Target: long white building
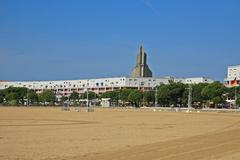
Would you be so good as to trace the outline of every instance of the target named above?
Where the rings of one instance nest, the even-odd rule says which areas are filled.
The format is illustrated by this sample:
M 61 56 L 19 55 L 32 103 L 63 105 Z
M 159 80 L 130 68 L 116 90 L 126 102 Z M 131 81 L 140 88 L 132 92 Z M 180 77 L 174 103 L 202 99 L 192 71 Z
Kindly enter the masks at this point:
M 214 81 L 213 79 L 206 77 L 193 77 L 189 78 L 175 78 L 174 80 L 175 82 L 179 82 L 185 84 L 192 84 L 207 83 L 213 83 Z
M 45 81 L 0 81 L 0 89 L 5 89 L 9 87 L 24 87 L 35 90 L 37 93 L 41 93 L 46 90 L 50 90 L 54 91 L 57 95 L 62 96 L 67 96 L 71 94 L 73 92 L 83 93 L 87 91 L 91 91 L 97 93 L 95 94 L 100 94 L 105 92 L 114 90 L 119 89 L 129 88 L 143 90 L 143 91 L 150 90 L 159 85 L 164 84 L 168 84 L 170 80 L 187 84 L 192 83 L 190 84 L 205 83 L 212 83 L 213 81 L 212 79 L 208 78 L 201 77 L 187 78 L 176 78 L 170 77 L 156 78 L 148 77 L 150 78 L 143 77 L 139 78 L 119 77 L 115 77 L 111 78 L 88 79 L 76 80 L 67 80 Z

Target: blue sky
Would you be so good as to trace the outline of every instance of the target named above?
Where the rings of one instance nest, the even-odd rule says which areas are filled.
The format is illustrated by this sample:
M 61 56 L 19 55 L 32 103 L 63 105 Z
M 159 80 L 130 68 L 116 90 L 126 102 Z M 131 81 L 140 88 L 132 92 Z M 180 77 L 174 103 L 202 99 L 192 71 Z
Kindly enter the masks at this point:
M 226 75 L 228 65 L 233 65 L 240 64 L 240 0 L 234 0 L 115 0 L 20 0 L 0 0 L 0 79 L 7 80 L 47 80 L 70 79 L 127 76 L 135 65 L 136 58 L 140 44 L 144 44 L 145 50 L 148 54 L 148 63 L 153 72 L 154 76 L 174 76 L 181 77 L 208 76 L 221 81 Z

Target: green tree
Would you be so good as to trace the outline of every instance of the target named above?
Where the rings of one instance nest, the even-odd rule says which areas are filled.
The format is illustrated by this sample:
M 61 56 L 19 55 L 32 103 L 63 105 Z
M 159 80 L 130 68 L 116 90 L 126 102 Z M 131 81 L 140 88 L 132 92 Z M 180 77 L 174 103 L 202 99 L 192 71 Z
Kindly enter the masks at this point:
M 79 97 L 79 93 L 75 92 L 72 92 L 69 98 L 72 102 L 73 100 L 73 102 L 76 107 L 77 103 L 77 102 L 80 96 Z
M 170 96 L 170 90 L 169 85 L 163 85 L 165 84 L 161 85 L 158 87 L 157 95 L 158 97 L 158 104 L 160 104 L 162 106 L 169 106 Z
M 75 92 L 72 92 L 69 98 L 71 98 L 69 99 L 75 101 L 79 99 L 79 93 Z
M 235 94 L 239 95 L 240 93 L 240 87 L 233 87 L 229 88 L 225 88 L 225 93 L 224 93 L 226 96 L 227 97 L 230 99 L 235 99 Z
M 143 93 L 143 98 L 145 103 L 149 106 L 155 102 L 155 91 L 147 91 Z
M 8 105 L 11 101 L 11 105 L 13 104 L 15 105 L 20 104 L 24 104 L 24 101 L 25 103 L 27 97 L 28 89 L 24 87 L 10 87 L 4 90 L 5 97 L 7 101 Z
M 221 104 L 225 103 L 225 100 L 221 97 L 217 96 L 217 97 L 212 98 L 212 102 L 217 105 L 217 104 Z
M 44 103 L 44 105 L 47 103 L 51 104 L 52 105 L 53 105 L 56 99 L 56 97 L 53 91 L 49 90 L 47 90 L 45 91 L 40 94 L 39 95 L 39 101 L 43 103 Z
M 205 101 L 212 102 L 215 106 L 215 108 L 218 104 L 222 104 L 225 103 L 225 98 L 224 93 L 226 92 L 226 88 L 222 83 L 218 82 L 214 82 L 214 83 L 209 84 L 203 88 L 202 92 L 201 93 Z
M 63 96 L 62 95 L 61 100 L 62 103 L 68 100 L 68 97 L 67 96 Z
M 4 101 L 5 95 L 4 94 L 4 90 L 0 90 L 0 103 L 1 105 Z
M 101 95 L 101 98 L 111 98 L 112 101 L 118 101 L 120 97 L 120 90 L 113 90 L 115 91 L 110 91 L 106 92 Z
M 17 94 L 13 92 L 9 92 L 11 93 L 7 93 L 5 97 L 8 105 L 17 105 Z
M 121 90 L 120 91 L 120 100 L 123 101 L 124 105 L 127 101 L 128 103 L 128 98 L 129 94 L 134 90 L 130 89 L 123 89 Z
M 85 92 L 82 94 L 81 94 L 80 98 L 83 99 L 87 99 L 87 93 L 88 95 L 88 99 L 90 100 L 98 98 L 96 93 L 91 91 L 89 91 L 87 92 L 89 93 Z
M 33 104 L 38 102 L 38 97 L 37 93 L 33 90 L 29 90 L 27 91 L 27 95 L 29 103 L 29 104 Z
M 207 85 L 208 87 L 208 84 L 206 83 L 201 83 L 193 85 L 192 96 L 193 96 L 192 98 L 192 102 L 195 103 L 200 104 L 198 105 L 202 106 L 200 105 L 204 103 L 204 98 L 202 94 L 201 94 L 203 90 Z
M 170 104 L 171 104 L 175 106 L 176 106 L 183 103 L 184 102 L 183 97 L 184 97 L 184 93 L 186 89 L 189 86 L 182 84 L 184 83 L 173 83 L 175 82 L 169 84 L 169 88 Z
M 133 106 L 138 107 L 139 107 L 141 100 L 142 102 L 143 94 L 138 90 L 132 90 L 128 97 L 128 101 L 131 102 Z
M 239 108 L 240 104 L 240 98 L 238 98 L 236 102 L 236 103 L 238 106 Z

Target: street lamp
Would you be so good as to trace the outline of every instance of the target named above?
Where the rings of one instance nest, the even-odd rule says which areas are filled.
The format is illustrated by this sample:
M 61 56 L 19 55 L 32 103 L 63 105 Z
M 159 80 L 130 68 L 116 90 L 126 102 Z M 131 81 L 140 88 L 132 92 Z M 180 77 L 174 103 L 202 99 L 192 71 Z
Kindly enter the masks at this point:
M 26 94 L 27 98 L 27 104 L 26 104 L 28 108 L 29 104 L 29 99 L 28 92 L 28 88 L 27 90 L 27 96 Z
M 190 88 L 186 88 L 189 90 L 188 99 L 188 109 L 191 109 L 192 107 L 192 85 L 190 82 L 189 87 Z
M 235 86 L 235 105 L 234 103 L 236 110 L 237 108 L 237 98 L 238 100 L 237 91 L 237 86 Z
M 87 89 L 87 109 L 89 109 L 89 99 L 88 88 Z
M 155 89 L 155 106 L 156 108 L 158 104 L 157 100 L 157 95 L 158 97 L 157 92 L 157 90 L 158 86 L 156 86 Z

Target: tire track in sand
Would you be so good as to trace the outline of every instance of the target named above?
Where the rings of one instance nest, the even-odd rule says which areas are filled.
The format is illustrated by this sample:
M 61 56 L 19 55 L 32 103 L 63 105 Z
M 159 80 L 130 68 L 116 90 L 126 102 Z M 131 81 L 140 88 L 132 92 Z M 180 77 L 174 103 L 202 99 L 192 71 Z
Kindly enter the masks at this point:
M 191 137 L 185 138 L 169 141 L 137 146 L 131 147 L 127 149 L 121 149 L 121 150 L 102 153 L 95 153 L 89 154 L 82 156 L 78 156 L 67 159 L 74 160 L 80 159 L 89 160 L 190 160 L 214 159 L 218 158 L 234 153 L 240 152 L 240 129 L 236 129 L 234 130 L 230 130 L 216 133 L 212 133 Z

